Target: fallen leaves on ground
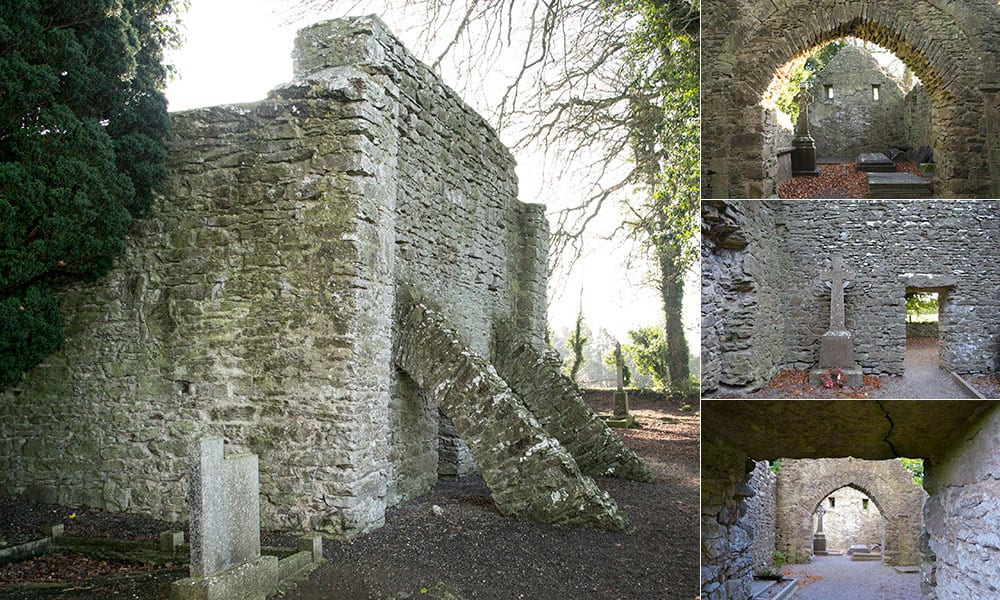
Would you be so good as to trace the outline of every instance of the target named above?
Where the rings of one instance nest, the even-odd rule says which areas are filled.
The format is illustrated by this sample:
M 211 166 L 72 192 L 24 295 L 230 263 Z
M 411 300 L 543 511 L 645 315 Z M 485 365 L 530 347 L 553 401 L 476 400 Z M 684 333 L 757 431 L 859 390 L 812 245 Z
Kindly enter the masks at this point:
M 975 389 L 984 396 L 988 398 L 1000 398 L 1000 378 L 995 374 L 984 375 L 969 377 L 967 379 Z
M 98 577 L 131 575 L 135 573 L 153 570 L 158 567 L 139 563 L 129 563 L 96 559 L 69 552 L 57 552 L 50 554 L 7 565 L 0 569 L 0 585 L 30 582 L 50 583 L 57 582 L 61 583 L 80 582 Z
M 870 393 L 882 387 L 883 383 L 879 377 L 864 375 L 861 387 L 839 387 L 827 388 L 811 386 L 808 381 L 809 371 L 787 369 L 779 372 L 766 386 L 755 392 L 739 395 L 740 398 L 766 398 L 770 399 L 785 398 L 820 398 L 824 399 L 843 398 L 863 399 L 868 397 Z M 737 397 L 722 394 L 718 397 Z
M 779 184 L 779 198 L 868 198 L 867 173 L 857 170 L 857 160 L 845 163 L 823 164 L 817 165 L 821 175 L 815 176 L 798 176 Z M 916 163 L 906 161 L 896 163 L 897 172 L 907 172 L 922 176 Z

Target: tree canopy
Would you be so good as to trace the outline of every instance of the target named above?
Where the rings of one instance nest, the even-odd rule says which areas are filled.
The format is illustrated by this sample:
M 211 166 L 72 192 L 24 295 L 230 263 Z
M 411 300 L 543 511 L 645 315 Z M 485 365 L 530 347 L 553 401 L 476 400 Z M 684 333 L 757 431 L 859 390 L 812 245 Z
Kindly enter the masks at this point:
M 163 18 L 174 11 L 175 0 L 5 0 L 0 16 L 0 389 L 18 381 L 22 373 L 62 345 L 62 316 L 52 289 L 73 278 L 94 278 L 106 273 L 124 250 L 124 237 L 133 218 L 146 214 L 151 206 L 154 188 L 165 178 L 163 142 L 169 123 L 162 89 L 168 72 L 162 63 L 162 48 L 176 40 L 173 26 Z

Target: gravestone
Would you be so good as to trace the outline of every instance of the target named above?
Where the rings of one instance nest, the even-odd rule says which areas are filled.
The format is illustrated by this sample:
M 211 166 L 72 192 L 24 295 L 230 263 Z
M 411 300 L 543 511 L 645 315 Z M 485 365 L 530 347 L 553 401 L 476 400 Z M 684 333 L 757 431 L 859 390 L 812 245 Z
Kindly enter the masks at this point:
M 867 176 L 868 198 L 890 198 L 894 199 L 907 198 L 931 198 L 931 183 L 926 179 L 913 173 L 903 172 L 889 173 L 869 172 Z
M 799 107 L 799 112 L 795 127 L 795 134 L 792 144 L 793 149 L 791 154 L 792 170 L 792 176 L 816 176 L 821 173 L 816 166 L 816 148 L 814 138 L 809 134 L 808 125 L 808 105 L 814 98 L 808 93 L 806 84 L 802 83 L 799 91 L 794 98 Z
M 174 600 L 203 599 L 219 599 L 262 600 L 275 593 L 278 579 L 278 557 L 260 555 L 259 476 L 257 456 L 250 454 L 225 456 L 222 438 L 203 438 L 193 444 L 190 453 L 189 494 L 190 516 L 190 577 L 176 582 L 171 587 Z
M 827 543 L 825 534 L 823 531 L 823 516 L 825 512 L 825 508 L 821 504 L 816 511 L 817 517 L 817 528 L 813 538 L 813 544 L 814 554 L 819 555 L 827 555 Z
M 614 393 L 614 403 L 612 416 L 605 421 L 609 427 L 616 427 L 623 428 L 638 427 L 638 423 L 632 414 L 630 414 L 627 394 L 624 388 L 624 363 L 621 351 L 620 343 L 616 342 L 615 353 L 617 387 Z
M 814 388 L 824 385 L 824 375 L 828 378 L 840 375 L 839 381 L 834 381 L 835 384 L 857 387 L 862 385 L 862 374 L 860 366 L 854 361 L 853 335 L 846 329 L 845 320 L 844 289 L 850 282 L 845 283 L 844 277 L 849 274 L 844 270 L 842 255 L 833 255 L 831 262 L 831 267 L 821 273 L 821 277 L 830 281 L 831 306 L 830 328 L 821 338 L 820 358 L 817 367 L 810 372 L 809 382 Z
M 863 153 L 858 156 L 857 163 L 857 170 L 868 172 L 895 172 L 896 168 L 895 164 L 885 153 Z

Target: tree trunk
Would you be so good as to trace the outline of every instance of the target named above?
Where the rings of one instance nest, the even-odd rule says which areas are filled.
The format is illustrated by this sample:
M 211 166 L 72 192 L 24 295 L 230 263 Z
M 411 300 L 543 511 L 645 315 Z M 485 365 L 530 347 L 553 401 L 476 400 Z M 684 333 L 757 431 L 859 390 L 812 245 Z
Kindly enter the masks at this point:
M 667 362 L 672 387 L 676 389 L 686 387 L 690 376 L 689 361 L 689 349 L 685 336 L 682 318 L 682 305 L 684 290 L 684 273 L 677 270 L 675 266 L 675 257 L 670 256 L 664 249 L 659 250 L 659 260 L 661 273 L 660 283 L 665 317 L 665 330 L 668 358 Z

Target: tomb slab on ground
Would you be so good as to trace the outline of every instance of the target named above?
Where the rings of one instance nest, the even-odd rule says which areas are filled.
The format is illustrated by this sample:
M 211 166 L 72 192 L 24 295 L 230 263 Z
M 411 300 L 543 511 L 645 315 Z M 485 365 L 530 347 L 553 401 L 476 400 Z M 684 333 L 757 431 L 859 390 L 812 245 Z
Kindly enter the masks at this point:
M 883 173 L 873 172 L 866 175 L 870 198 L 931 198 L 931 182 L 917 175 L 910 173 Z
M 887 156 L 883 153 L 862 153 L 858 156 L 857 163 L 858 161 L 857 169 L 862 171 L 871 172 L 895 172 L 896 168 L 895 163 Z

